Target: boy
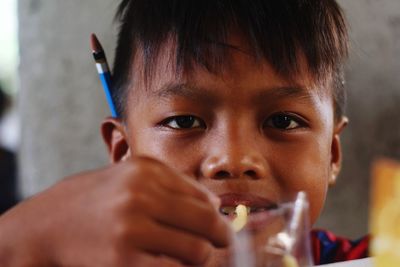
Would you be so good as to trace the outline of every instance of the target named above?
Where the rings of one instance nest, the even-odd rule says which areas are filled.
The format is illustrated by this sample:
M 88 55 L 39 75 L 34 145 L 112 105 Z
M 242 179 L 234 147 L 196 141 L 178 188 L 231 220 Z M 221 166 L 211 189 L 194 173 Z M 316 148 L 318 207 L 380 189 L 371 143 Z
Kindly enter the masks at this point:
M 342 12 L 334 0 L 251 0 L 188 1 L 180 0 L 122 0 L 118 14 L 121 24 L 114 67 L 113 96 L 120 118 L 107 118 L 102 125 L 102 134 L 109 151 L 112 166 L 70 177 L 13 209 L 0 218 L 0 262 L 5 266 L 181 266 L 185 264 L 208 266 L 226 266 L 226 248 L 230 245 L 231 228 L 218 209 L 244 204 L 252 208 L 249 221 L 255 237 L 262 236 L 268 227 L 253 221 L 259 214 L 274 209 L 278 203 L 292 200 L 297 191 L 306 191 L 310 202 L 310 221 L 314 223 L 323 207 L 328 185 L 334 183 L 339 172 L 341 159 L 340 134 L 348 122 L 343 113 L 344 93 L 340 70 L 347 53 L 347 32 Z M 315 249 L 321 244 L 314 238 Z M 339 260 L 347 258 L 347 251 Z

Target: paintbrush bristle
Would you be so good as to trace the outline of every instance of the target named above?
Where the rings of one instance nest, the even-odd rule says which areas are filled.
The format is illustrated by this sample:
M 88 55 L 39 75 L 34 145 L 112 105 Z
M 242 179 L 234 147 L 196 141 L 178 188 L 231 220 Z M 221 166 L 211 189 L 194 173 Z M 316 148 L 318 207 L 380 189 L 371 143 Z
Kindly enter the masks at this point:
M 102 52 L 104 51 L 98 39 L 94 33 L 92 33 L 90 39 L 91 47 L 94 53 L 95 52 Z

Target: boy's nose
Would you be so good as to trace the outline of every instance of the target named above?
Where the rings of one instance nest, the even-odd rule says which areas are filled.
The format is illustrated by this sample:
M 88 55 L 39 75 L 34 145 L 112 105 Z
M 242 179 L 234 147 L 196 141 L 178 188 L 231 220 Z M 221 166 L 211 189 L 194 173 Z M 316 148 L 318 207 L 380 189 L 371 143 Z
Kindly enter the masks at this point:
M 245 142 L 236 139 L 230 142 L 225 140 L 225 142 L 220 142 L 209 151 L 207 157 L 203 162 L 201 168 L 202 173 L 205 178 L 218 179 L 242 178 L 253 179 L 259 179 L 266 177 L 268 169 L 267 161 L 259 150 L 261 148 L 255 144 L 251 145 L 252 142 Z

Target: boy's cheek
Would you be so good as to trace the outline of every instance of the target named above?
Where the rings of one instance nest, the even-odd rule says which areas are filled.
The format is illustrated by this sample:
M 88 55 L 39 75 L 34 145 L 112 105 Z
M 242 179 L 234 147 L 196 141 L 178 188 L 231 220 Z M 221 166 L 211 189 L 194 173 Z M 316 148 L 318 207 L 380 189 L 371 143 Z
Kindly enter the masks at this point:
M 310 224 L 312 225 L 315 223 L 319 216 L 323 208 L 325 202 L 326 194 L 327 191 L 325 190 L 321 192 L 320 193 L 318 196 L 314 196 L 310 194 L 309 200 L 310 202 Z
M 134 134 L 134 139 L 131 139 L 130 146 L 132 155 L 139 156 L 147 156 L 159 160 L 168 166 L 177 170 L 180 172 L 190 174 L 190 172 L 195 172 L 196 166 L 200 164 L 199 159 L 201 153 L 196 144 L 183 141 L 176 142 L 162 134 L 156 134 L 150 130 L 147 132 L 145 131 L 141 133 Z
M 324 205 L 327 193 L 330 174 L 329 171 L 329 162 L 328 157 L 322 157 L 321 154 L 316 151 L 309 151 L 305 154 L 300 153 L 285 162 L 286 168 L 282 167 L 278 169 L 285 171 L 277 174 L 277 176 L 283 183 L 282 191 L 286 193 L 285 200 L 288 201 L 292 200 L 298 191 L 306 191 L 310 206 L 310 222 L 314 223 L 317 219 Z M 310 155 L 316 155 L 314 156 L 308 156 Z

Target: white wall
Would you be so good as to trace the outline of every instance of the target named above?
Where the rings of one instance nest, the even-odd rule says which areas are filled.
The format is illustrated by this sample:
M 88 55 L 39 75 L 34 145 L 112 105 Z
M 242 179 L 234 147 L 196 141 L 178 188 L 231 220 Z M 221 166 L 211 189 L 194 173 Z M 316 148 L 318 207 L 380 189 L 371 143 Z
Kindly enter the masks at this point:
M 22 118 L 22 140 L 20 154 L 21 174 L 21 189 L 24 195 L 30 195 L 52 184 L 59 178 L 75 172 L 96 167 L 106 163 L 106 152 L 99 133 L 99 126 L 102 119 L 108 112 L 89 46 L 89 37 L 92 32 L 96 32 L 110 56 L 112 56 L 114 39 L 114 29 L 111 24 L 117 1 L 84 0 L 19 0 L 19 23 L 20 55 L 21 59 L 19 71 L 20 75 L 20 97 L 19 105 Z

